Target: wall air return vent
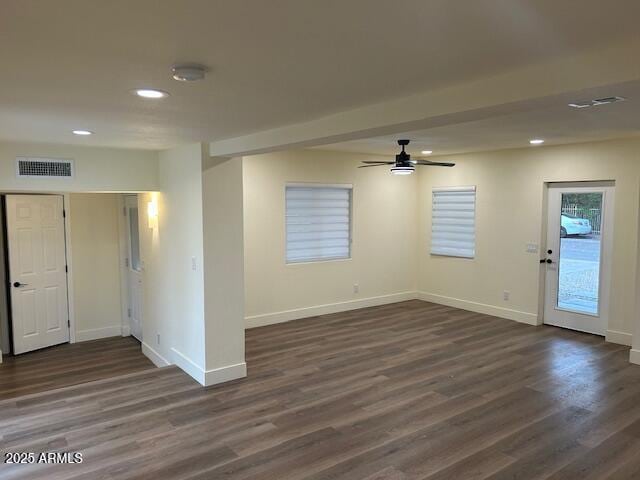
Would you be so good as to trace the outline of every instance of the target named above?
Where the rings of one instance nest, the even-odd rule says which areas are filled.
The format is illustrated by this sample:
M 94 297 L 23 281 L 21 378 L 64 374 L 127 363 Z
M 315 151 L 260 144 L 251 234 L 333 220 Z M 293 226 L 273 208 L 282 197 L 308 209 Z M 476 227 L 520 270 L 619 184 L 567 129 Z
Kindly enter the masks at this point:
M 18 178 L 73 178 L 74 174 L 74 169 L 73 160 L 67 159 L 37 158 L 39 157 L 16 157 L 16 172 Z

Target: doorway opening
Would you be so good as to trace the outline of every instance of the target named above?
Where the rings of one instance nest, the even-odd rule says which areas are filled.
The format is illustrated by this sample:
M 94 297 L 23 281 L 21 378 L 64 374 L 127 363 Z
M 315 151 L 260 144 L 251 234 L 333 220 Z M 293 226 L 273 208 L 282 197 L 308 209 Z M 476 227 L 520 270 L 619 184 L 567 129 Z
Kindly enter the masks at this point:
M 129 335 L 132 330 L 135 337 L 141 339 L 142 271 L 136 207 L 137 201 L 125 212 L 122 193 L 87 193 L 53 194 L 45 193 L 13 194 L 0 192 L 0 277 L 5 280 L 0 292 L 0 352 L 4 355 L 17 355 L 65 343 L 85 342 L 104 338 Z M 124 257 L 131 260 L 132 293 L 129 299 L 129 282 L 125 274 Z M 132 319 L 126 314 L 130 308 Z
M 552 183 L 547 185 L 547 227 L 546 256 L 543 260 L 545 272 L 544 323 L 598 335 L 605 335 L 608 323 L 609 293 L 613 231 L 614 182 L 580 182 L 576 183 Z

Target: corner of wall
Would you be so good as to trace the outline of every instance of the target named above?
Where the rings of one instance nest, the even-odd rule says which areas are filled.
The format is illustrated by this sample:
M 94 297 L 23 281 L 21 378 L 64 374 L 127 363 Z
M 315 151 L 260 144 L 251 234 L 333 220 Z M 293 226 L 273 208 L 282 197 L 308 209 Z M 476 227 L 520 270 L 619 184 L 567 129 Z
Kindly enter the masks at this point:
M 504 308 L 472 301 L 456 298 L 425 292 L 419 292 L 419 298 L 424 301 L 448 306 L 465 310 L 503 318 L 534 326 L 540 325 L 537 313 L 533 313 Z
M 142 351 L 145 356 L 150 359 L 155 366 L 160 368 L 170 366 L 171 363 L 145 342 L 142 342 Z
M 633 335 L 629 333 L 613 330 L 607 330 L 606 333 L 605 340 L 610 343 L 613 343 L 628 346 L 632 346 Z

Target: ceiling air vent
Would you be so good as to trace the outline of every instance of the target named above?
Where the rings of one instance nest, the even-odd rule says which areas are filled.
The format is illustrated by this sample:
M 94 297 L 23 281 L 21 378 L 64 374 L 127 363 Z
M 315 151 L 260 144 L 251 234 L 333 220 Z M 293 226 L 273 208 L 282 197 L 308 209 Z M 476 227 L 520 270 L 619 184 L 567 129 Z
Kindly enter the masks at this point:
M 625 97 L 614 96 L 613 97 L 609 97 L 601 98 L 593 100 L 593 102 L 594 106 L 607 104 L 620 102 L 625 100 Z
M 626 100 L 626 98 L 618 96 L 611 96 L 613 97 L 608 97 L 591 100 L 586 101 L 574 102 L 568 104 L 570 107 L 579 109 L 583 108 L 587 108 L 614 103 L 620 102 Z
M 28 157 L 16 157 L 16 165 L 17 177 L 22 178 L 72 178 L 74 175 L 73 160 L 67 159 L 59 159 Z

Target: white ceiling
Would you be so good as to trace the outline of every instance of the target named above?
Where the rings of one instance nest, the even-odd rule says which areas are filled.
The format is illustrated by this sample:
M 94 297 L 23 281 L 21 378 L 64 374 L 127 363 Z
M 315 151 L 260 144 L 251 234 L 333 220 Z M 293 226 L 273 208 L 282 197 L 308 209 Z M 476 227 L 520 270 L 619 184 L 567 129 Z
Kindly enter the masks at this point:
M 476 0 L 462 3 L 449 0 L 229 0 L 225 1 L 199 0 L 3 0 L 0 9 L 0 61 L 3 67 L 0 79 L 0 139 L 158 149 L 188 142 L 223 139 L 313 119 L 368 104 L 493 75 L 519 67 L 637 37 L 640 3 L 636 0 L 609 0 L 604 9 L 602 0 Z M 171 80 L 169 66 L 182 61 L 202 62 L 213 70 L 204 82 L 189 85 Z M 135 98 L 129 90 L 143 86 L 170 91 L 170 98 L 156 102 Z M 452 143 L 449 136 L 463 131 L 443 133 L 433 149 L 444 149 Z M 77 128 L 95 130 L 93 137 L 76 138 L 69 132 Z M 461 149 L 475 143 L 476 128 L 467 139 L 459 139 Z M 516 128 L 510 121 L 481 127 L 493 131 L 495 126 Z M 531 121 L 540 121 L 534 112 Z
M 320 149 L 389 155 L 393 155 L 399 151 L 396 140 L 403 138 L 412 140 L 407 151 L 413 155 L 421 156 L 421 150 L 432 150 L 434 155 L 445 155 L 470 152 L 529 147 L 529 139 L 545 139 L 545 145 L 564 144 L 632 136 L 640 136 L 640 83 L 617 88 L 609 93 L 600 92 L 602 96 L 620 95 L 628 99 L 623 102 L 582 109 L 569 108 L 564 102 L 553 107 L 522 112 L 475 121 L 455 124 L 423 130 L 412 131 L 315 147 Z M 577 98 L 574 100 L 588 100 L 591 98 Z

